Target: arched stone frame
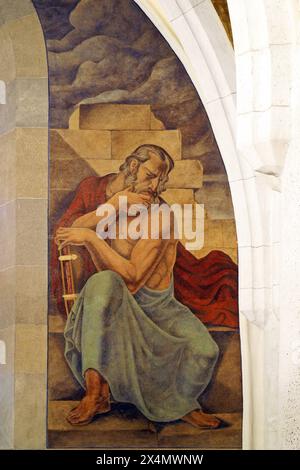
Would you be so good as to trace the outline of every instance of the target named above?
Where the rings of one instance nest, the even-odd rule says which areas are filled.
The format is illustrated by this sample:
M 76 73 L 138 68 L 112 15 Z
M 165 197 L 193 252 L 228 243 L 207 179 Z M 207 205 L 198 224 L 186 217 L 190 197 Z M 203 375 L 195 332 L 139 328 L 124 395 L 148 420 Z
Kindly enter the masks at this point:
M 287 245 L 282 223 L 284 219 L 290 227 L 292 219 L 287 219 L 291 214 L 288 209 L 297 210 L 296 200 L 299 190 L 291 197 L 290 189 L 293 176 L 286 177 L 286 159 L 289 154 L 296 175 L 299 167 L 296 151 L 291 149 L 293 132 L 296 122 L 294 108 L 298 106 L 295 90 L 299 73 L 298 49 L 296 43 L 299 26 L 299 2 L 295 0 L 282 1 L 258 0 L 256 2 L 228 0 L 235 43 L 237 78 L 237 146 L 240 152 L 251 164 L 255 173 L 255 183 L 254 188 L 260 201 L 259 229 L 254 232 L 262 248 L 252 250 L 261 254 L 253 259 L 253 270 L 256 280 L 262 279 L 261 299 L 257 298 L 259 310 L 255 312 L 255 319 L 260 327 L 261 342 L 262 346 L 258 357 L 263 365 L 260 396 L 254 401 L 253 406 L 263 431 L 258 441 L 252 440 L 254 448 L 292 448 L 299 439 L 299 420 L 295 419 L 295 413 L 291 405 L 298 402 L 297 396 L 295 366 L 291 359 L 291 332 L 299 335 L 299 319 L 297 322 L 297 295 L 295 295 L 295 277 L 291 276 L 291 252 L 293 261 L 297 255 L 292 239 Z M 255 338 L 252 338 L 253 348 L 255 347 Z M 289 228 L 288 232 L 293 233 L 293 227 Z M 264 404 L 259 409 L 259 400 Z M 255 368 L 254 357 L 251 361 Z M 289 309 L 286 301 L 289 297 Z
M 246 182 L 254 178 L 254 172 L 248 162 L 240 158 L 235 146 L 235 126 L 236 108 L 235 101 L 236 95 L 234 54 L 229 40 L 211 2 L 202 2 L 193 8 L 192 2 L 175 2 L 163 0 L 157 3 L 154 10 L 152 2 L 135 0 L 150 18 L 167 40 L 182 62 L 193 81 L 209 117 L 226 169 L 230 186 L 235 213 L 239 251 L 239 280 L 240 286 L 239 293 L 240 311 L 252 312 L 254 308 L 250 302 L 254 301 L 249 294 L 252 284 L 249 280 L 249 271 L 251 267 L 249 261 L 251 242 L 251 230 L 247 194 L 244 186 Z M 251 378 L 252 374 L 249 349 L 249 323 L 242 314 L 240 320 L 243 378 L 243 446 L 250 449 L 252 445 L 253 409 L 253 397 L 251 387 Z M 243 245 L 247 250 L 248 259 L 244 270 L 240 253 Z
M 221 33 L 220 21 L 212 12 L 209 0 L 137 1 L 163 34 L 179 56 L 197 87 L 208 113 L 227 168 L 236 215 L 239 247 L 240 288 L 240 310 L 249 317 L 241 316 L 244 393 L 244 448 L 285 447 L 297 445 L 297 420 L 291 420 L 285 425 L 285 412 L 290 413 L 288 398 L 296 399 L 298 389 L 289 387 L 294 384 L 295 364 L 286 368 L 286 357 L 292 353 L 289 344 L 289 327 L 300 328 L 297 319 L 298 302 L 291 300 L 289 313 L 281 335 L 280 387 L 278 381 L 278 360 L 270 361 L 272 353 L 278 354 L 279 315 L 286 314 L 286 305 L 278 301 L 277 253 L 279 248 L 278 199 L 280 195 L 280 174 L 290 139 L 291 119 L 295 120 L 293 139 L 283 180 L 284 196 L 282 215 L 287 219 L 290 214 L 285 209 L 291 201 L 293 189 L 299 195 L 299 189 L 291 174 L 297 166 L 297 134 L 299 118 L 297 112 L 298 85 L 297 71 L 300 63 L 296 60 L 285 81 L 280 81 L 280 65 L 286 58 L 285 70 L 299 51 L 297 29 L 299 22 L 299 0 L 276 0 L 276 8 L 272 10 L 271 0 L 243 0 L 229 0 L 236 52 L 237 76 L 237 109 L 234 104 L 235 86 L 223 95 L 222 80 L 234 76 L 233 71 L 226 75 L 222 62 L 222 44 L 216 40 L 215 29 L 208 30 L 207 14 Z M 0 377 L 6 381 L 0 399 L 5 401 L 6 409 L 15 410 L 6 416 L 5 439 L 1 434 L 2 446 L 44 448 L 46 440 L 46 312 L 47 182 L 47 117 L 48 106 L 46 54 L 38 19 L 29 0 L 2 0 L 0 4 L 2 16 L 1 34 L 6 30 L 6 43 L 9 55 L 15 62 L 11 67 L 0 65 L 1 77 L 6 84 L 12 83 L 17 93 L 10 92 L 7 86 L 7 108 L 0 113 L 5 116 L 5 127 L 1 121 L 0 147 L 2 154 L 13 157 L 1 163 L 8 166 L 13 162 L 12 174 L 17 175 L 15 162 L 20 154 L 26 163 L 22 168 L 31 184 L 32 155 L 23 144 L 22 133 L 26 134 L 30 148 L 36 148 L 39 180 L 43 193 L 30 184 L 22 186 L 21 174 L 13 181 L 6 180 L 0 203 L 0 222 L 8 229 L 1 232 L 1 248 L 5 247 L 5 263 L 0 266 L 1 285 L 7 286 L 1 293 L 1 304 L 5 306 L 5 315 L 0 314 L 0 333 L 6 343 L 8 355 L 6 369 L 0 368 Z M 293 264 L 293 230 L 289 230 L 291 246 L 284 245 L 282 253 L 289 258 L 281 277 L 284 296 L 295 293 L 296 281 L 291 284 L 289 267 Z M 270 84 L 285 92 L 281 96 L 271 93 L 267 106 L 260 109 L 255 106 Z M 23 297 L 27 290 L 20 276 L 22 270 L 35 280 L 31 298 Z M 217 85 L 217 93 L 213 99 L 205 100 L 205 87 L 208 83 Z M 13 28 L 29 21 L 34 26 L 32 30 L 24 25 L 21 35 Z M 254 67 L 255 54 L 262 51 L 260 66 Z M 7 143 L 7 137 L 14 128 L 18 130 L 11 142 Z M 32 227 L 37 227 L 31 250 L 29 242 L 32 236 Z M 235 119 L 238 123 L 236 140 L 239 152 L 235 151 Z M 238 169 L 242 178 L 232 177 L 232 170 Z M 227 125 L 220 135 L 217 122 Z M 204 69 L 214 81 L 205 82 Z M 281 426 L 285 430 L 278 439 L 277 432 Z M 278 400 L 282 410 L 278 422 Z M 295 89 L 295 95 L 290 102 L 290 91 Z M 36 300 L 33 316 L 31 299 Z M 21 99 L 20 91 L 25 89 L 25 98 Z M 214 61 L 219 61 L 219 67 L 213 68 Z M 242 109 L 246 102 L 249 110 Z M 197 69 L 203 73 L 198 76 Z M 229 145 L 225 145 L 227 136 Z
M 0 242 L 1 248 L 0 271 L 0 337 L 6 348 L 6 364 L 0 364 L 0 422 L 0 448 L 44 448 L 46 444 L 47 319 L 47 251 L 48 159 L 48 74 L 45 44 L 42 30 L 35 10 L 30 0 L 0 0 L 0 79 L 5 83 L 1 85 L 0 123 L 0 158 L 1 162 L 0 185 Z
M 224 92 L 222 100 L 220 100 L 217 98 L 220 93 L 217 88 L 215 91 L 214 86 L 211 86 L 210 91 L 207 93 L 208 99 L 203 99 L 204 103 L 208 110 L 208 114 L 210 115 L 210 108 L 215 111 L 216 115 L 220 112 L 224 112 L 222 109 L 223 104 L 226 103 L 226 108 L 232 107 L 232 100 L 234 93 L 234 87 L 226 89 L 226 80 L 223 80 L 223 86 L 225 82 Z M 233 121 L 231 121 L 231 129 L 226 129 L 227 133 L 223 131 L 223 137 L 224 143 L 221 149 L 222 153 L 226 153 L 230 159 L 230 153 L 228 146 L 228 139 L 232 130 L 233 125 Z M 204 70 L 209 72 L 206 78 L 211 78 L 206 82 L 212 85 L 214 82 L 210 80 L 212 77 L 211 72 L 206 68 L 202 67 L 202 74 Z M 232 181 L 236 181 L 239 182 L 241 178 L 239 172 L 235 172 L 232 177 Z M 227 167 L 233 170 L 235 165 L 227 165 Z M 213 119 L 212 122 L 215 131 L 216 133 L 216 125 Z M 222 83 L 218 83 L 219 86 L 222 91 Z M 200 65 L 204 65 L 203 61 L 199 61 Z M 19 347 L 16 343 L 16 349 L 19 350 Z M 221 137 L 218 138 L 219 146 Z M 223 31 L 220 27 L 220 32 L 224 33 Z M 180 55 L 178 51 L 176 51 L 181 59 Z M 232 145 L 232 141 L 229 141 Z M 234 146 L 231 148 L 234 149 Z M 210 11 L 213 12 L 213 10 Z M 217 17 L 214 18 L 217 19 Z
M 290 111 L 291 115 L 290 136 L 290 143 L 287 153 L 282 175 L 281 228 L 281 241 L 280 258 L 281 262 L 279 279 L 280 283 L 280 301 L 279 305 L 280 317 L 279 363 L 278 384 L 278 440 L 280 448 L 287 449 L 300 449 L 300 402 L 299 398 L 300 384 L 299 352 L 300 348 L 300 319 L 299 315 L 300 303 L 299 295 L 300 289 L 300 274 L 299 257 L 300 249 L 299 236 L 300 230 L 299 226 L 300 174 L 299 146 L 300 138 L 300 115 L 299 111 L 300 85 L 300 4 L 299 0 L 291 0 L 288 5 L 289 21 L 290 57 L 291 63 L 289 79 L 286 84 L 290 92 Z
M 279 432 L 280 428 L 289 429 L 284 424 L 284 413 L 279 421 L 279 403 L 285 403 L 288 395 L 287 390 L 282 388 L 283 393 L 279 397 L 280 390 L 278 379 L 280 323 L 279 279 L 280 247 L 280 178 L 289 144 L 292 119 L 290 101 L 292 74 L 291 50 L 295 40 L 296 20 L 299 7 L 296 0 L 287 1 L 274 0 L 228 0 L 235 46 L 235 58 L 230 54 L 223 28 L 209 0 L 160 0 L 153 2 L 146 0 L 136 0 L 169 42 L 185 66 L 197 89 L 210 119 L 227 171 L 235 212 L 239 252 L 239 294 L 244 396 L 243 443 L 245 449 L 277 448 L 284 444 Z M 237 104 L 235 100 L 235 74 L 237 79 Z M 294 382 L 290 372 L 290 380 L 286 378 L 285 382 Z

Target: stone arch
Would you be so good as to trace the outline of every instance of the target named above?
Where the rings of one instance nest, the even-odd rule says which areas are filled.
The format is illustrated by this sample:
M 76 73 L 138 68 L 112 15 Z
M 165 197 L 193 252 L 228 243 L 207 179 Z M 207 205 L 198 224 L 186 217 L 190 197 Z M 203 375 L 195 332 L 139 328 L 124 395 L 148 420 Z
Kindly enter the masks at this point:
M 279 434 L 278 438 L 279 448 L 298 450 L 300 445 L 299 390 L 299 353 L 300 349 L 299 294 L 299 227 L 298 223 L 299 217 L 299 174 L 300 170 L 299 153 L 299 131 L 300 127 L 299 111 L 300 71 L 299 49 L 300 2 L 292 0 L 289 4 L 290 21 L 289 30 L 291 45 L 291 75 L 288 81 L 290 92 L 290 110 L 292 123 L 290 127 L 291 139 L 282 173 L 282 198 L 280 215 L 281 219 L 280 276 L 280 302 L 279 306 L 280 320 L 279 363 L 278 386 L 278 422 Z
M 249 294 L 249 288 L 252 289 L 252 273 L 249 264 L 249 249 L 247 250 L 248 258 L 247 268 L 243 270 L 243 262 L 240 258 L 241 246 L 250 247 L 252 243 L 251 224 L 247 193 L 245 189 L 245 184 L 254 177 L 254 172 L 248 162 L 241 158 L 237 151 L 235 143 L 236 96 L 235 67 L 233 50 L 215 10 L 210 2 L 203 2 L 194 8 L 192 2 L 180 2 L 160 1 L 160 9 L 154 10 L 150 2 L 136 1 L 162 33 L 176 53 L 185 67 L 194 83 L 209 117 L 227 172 L 235 213 L 239 251 L 239 283 L 248 287 L 246 291 L 240 288 L 239 297 L 240 311 L 251 315 L 253 311 L 252 298 Z M 249 359 L 248 322 L 242 314 L 240 317 L 243 377 L 243 446 L 247 441 L 250 448 L 253 408 L 252 394 L 250 390 L 251 378 L 251 363 Z M 246 270 L 250 268 L 250 273 Z
M 273 0 L 257 0 L 253 3 L 246 0 L 228 0 L 235 47 L 235 57 L 229 51 L 224 32 L 210 1 L 201 2 L 190 0 L 160 0 L 155 7 L 148 0 L 136 0 L 166 38 L 180 58 L 193 80 L 209 116 L 224 162 L 228 175 L 235 212 L 239 252 L 239 298 L 241 317 L 241 329 L 244 396 L 243 448 L 278 448 L 278 376 L 279 316 L 280 204 L 280 179 L 290 141 L 292 117 L 290 102 L 293 73 L 291 61 L 298 11 L 297 1 L 277 0 L 275 9 Z M 210 92 L 213 96 L 212 100 L 207 96 Z
M 263 386 L 260 393 L 264 405 L 260 412 L 261 428 L 265 431 L 254 445 L 266 448 L 281 448 L 297 446 L 299 423 L 294 418 L 296 409 L 291 404 L 295 404 L 297 394 L 294 356 L 297 352 L 298 345 L 290 339 L 299 335 L 299 327 L 296 310 L 295 277 L 291 276 L 297 242 L 287 241 L 293 231 L 288 218 L 293 212 L 296 218 L 295 193 L 294 180 L 299 168 L 295 149 L 297 121 L 296 104 L 299 85 L 297 81 L 299 66 L 297 39 L 297 28 L 299 28 L 299 4 L 295 1 L 281 1 L 257 0 L 254 4 L 246 1 L 228 0 L 236 46 L 237 88 L 237 146 L 239 151 L 251 164 L 255 172 L 255 190 L 261 202 L 260 206 L 261 256 L 255 260 L 254 272 L 264 273 L 263 295 L 260 302 L 262 315 L 260 331 L 263 347 L 259 355 L 263 366 Z M 260 258 L 264 259 L 264 270 L 258 268 L 262 263 Z M 286 169 L 288 160 L 291 165 Z
M 1 290 L 0 339 L 6 343 L 6 364 L 0 366 L 1 395 L 0 402 L 1 427 L 0 436 L 0 448 L 44 448 L 46 443 L 46 381 L 47 361 L 46 357 L 47 339 L 47 202 L 48 180 L 48 77 L 46 53 L 42 30 L 34 8 L 29 0 L 0 0 L 0 73 L 1 83 L 0 134 L 1 173 L 0 180 L 0 223 L 1 255 L 0 268 Z
M 295 30 L 300 18 L 297 0 L 276 0 L 276 8 L 272 8 L 272 0 L 255 0 L 255 6 L 247 0 L 228 0 L 235 44 L 237 89 L 234 80 L 235 75 L 234 56 L 221 47 L 226 39 L 209 1 L 181 0 L 160 0 L 154 4 L 148 0 L 136 0 L 169 42 L 185 66 L 197 89 L 209 115 L 228 173 L 235 210 L 239 243 L 240 293 L 241 320 L 243 355 L 244 393 L 244 448 L 279 447 L 277 405 L 278 376 L 276 372 L 278 356 L 271 365 L 270 354 L 277 353 L 280 310 L 277 262 L 280 239 L 280 213 L 277 209 L 280 196 L 280 177 L 291 138 L 290 130 L 296 101 L 290 101 L 294 76 L 300 64 L 290 68 L 292 53 L 299 53 Z M 0 273 L 2 285 L 9 286 L 1 291 L 1 300 L 6 316 L 0 315 L 0 333 L 7 346 L 7 363 L 0 373 L 5 392 L 1 397 L 8 411 L 2 422 L 1 447 L 45 447 L 46 348 L 47 236 L 47 163 L 48 89 L 45 45 L 37 16 L 30 0 L 0 0 L 1 19 L 0 32 L 1 43 L 0 60 L 1 80 L 5 82 L 6 104 L 0 105 L 0 148 L 3 155 L 2 168 L 6 168 L 5 181 L 1 182 L 0 202 L 1 242 L 5 256 L 1 258 Z M 286 386 L 292 383 L 293 367 L 285 374 L 285 360 L 279 365 Z M 280 82 L 281 68 L 289 69 L 287 80 Z M 280 404 L 293 392 L 288 386 L 288 392 L 281 391 Z M 284 176 L 284 191 L 288 186 L 291 164 Z M 290 162 L 295 162 L 297 145 L 290 149 Z M 273 410 L 266 421 L 264 414 L 270 410 L 263 407 L 267 401 Z M 33 164 L 40 185 L 33 184 L 32 171 Z M 288 351 L 286 336 L 280 343 L 282 352 Z M 285 295 L 290 294 L 288 276 L 285 280 Z M 294 324 L 295 305 L 288 325 Z M 18 170 L 17 161 L 22 158 L 22 174 Z M 266 98 L 263 93 L 270 84 L 271 92 Z M 245 86 L 245 75 L 248 79 L 251 68 L 249 88 Z M 29 286 L 33 296 L 23 297 Z M 291 193 L 286 191 L 286 206 L 290 201 Z M 294 420 L 289 436 L 298 425 Z M 267 375 L 264 392 L 264 367 Z M 291 439 L 283 437 L 289 445 Z M 17 426 L 20 419 L 24 426 Z M 211 88 L 204 89 L 207 82 Z

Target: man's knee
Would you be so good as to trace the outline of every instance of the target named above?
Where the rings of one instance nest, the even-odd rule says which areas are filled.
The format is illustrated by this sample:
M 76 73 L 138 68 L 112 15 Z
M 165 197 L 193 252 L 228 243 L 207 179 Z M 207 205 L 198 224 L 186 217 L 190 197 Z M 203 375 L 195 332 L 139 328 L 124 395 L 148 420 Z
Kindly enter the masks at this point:
M 219 354 L 219 348 L 216 342 L 212 339 L 211 340 L 208 345 L 205 354 L 206 358 L 210 361 L 213 362 L 217 361 Z
M 109 270 L 105 270 L 92 275 L 89 279 L 86 284 L 86 289 L 89 293 L 93 294 L 101 293 L 102 297 L 105 294 L 111 294 L 116 293 L 116 289 L 121 287 L 124 282 L 120 275 L 113 271 Z
M 218 346 L 214 340 L 210 337 L 204 343 L 198 339 L 198 341 L 193 343 L 194 354 L 197 354 L 203 361 L 203 359 L 207 361 L 207 363 L 212 364 L 216 362 L 218 358 L 219 354 L 219 350 Z

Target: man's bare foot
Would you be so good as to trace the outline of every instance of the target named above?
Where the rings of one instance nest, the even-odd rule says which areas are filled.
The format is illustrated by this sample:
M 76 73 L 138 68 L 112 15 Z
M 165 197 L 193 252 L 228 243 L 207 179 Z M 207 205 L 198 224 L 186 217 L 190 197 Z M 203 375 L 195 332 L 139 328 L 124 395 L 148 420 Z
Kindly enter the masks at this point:
M 75 425 L 85 425 L 90 423 L 96 415 L 108 412 L 111 409 L 109 397 L 104 398 L 102 397 L 97 398 L 89 396 L 85 396 L 81 401 L 78 406 L 72 409 L 68 414 L 66 418 L 70 424 Z
M 214 415 L 205 413 L 200 410 L 194 410 L 183 417 L 182 420 L 200 429 L 215 429 L 221 426 L 221 420 L 219 419 L 215 416 Z

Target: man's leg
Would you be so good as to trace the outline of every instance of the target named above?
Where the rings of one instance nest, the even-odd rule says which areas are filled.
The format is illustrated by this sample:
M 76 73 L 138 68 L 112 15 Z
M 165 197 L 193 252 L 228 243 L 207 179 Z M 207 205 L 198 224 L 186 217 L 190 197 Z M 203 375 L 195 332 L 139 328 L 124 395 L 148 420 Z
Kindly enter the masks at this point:
M 71 410 L 66 419 L 73 425 L 85 425 L 92 421 L 95 415 L 110 411 L 109 387 L 108 384 L 99 373 L 99 372 L 93 369 L 89 369 L 85 371 L 86 394 L 77 407 Z
M 201 395 L 211 380 L 212 374 L 218 358 L 219 350 L 217 345 L 202 322 L 195 317 L 187 308 L 174 299 L 173 306 L 173 310 L 174 316 L 179 310 L 178 321 L 174 321 L 168 331 L 176 337 L 185 337 L 187 340 L 187 347 L 185 353 L 184 359 L 182 359 L 183 370 L 182 383 L 189 383 L 192 376 L 194 382 L 199 384 L 199 395 Z M 201 410 L 200 406 L 180 418 L 182 420 L 198 428 L 215 429 L 221 425 L 221 420 L 212 414 L 205 413 Z M 185 394 L 185 388 L 182 386 L 181 394 Z
M 67 419 L 72 425 L 82 425 L 90 423 L 95 415 L 111 411 L 110 402 L 109 385 L 99 372 L 100 368 L 99 358 L 106 352 L 100 349 L 104 347 L 101 338 L 113 316 L 113 310 L 119 308 L 118 300 L 115 294 L 120 286 L 120 281 L 119 277 L 116 273 L 109 271 L 103 271 L 90 277 L 85 286 L 84 291 L 84 296 L 85 309 L 81 326 L 81 367 L 85 384 L 86 394 L 78 406 L 69 412 Z
M 206 365 L 206 370 L 209 371 L 215 364 L 217 360 L 219 354 L 218 347 L 209 334 L 207 334 L 206 345 L 205 349 L 202 350 L 201 344 L 200 340 L 191 343 L 191 347 L 194 353 L 201 357 L 202 363 Z M 202 429 L 204 428 L 209 429 L 215 429 L 221 426 L 221 420 L 212 414 L 205 413 L 199 409 L 196 409 L 181 418 L 183 421 L 187 422 L 195 427 Z

